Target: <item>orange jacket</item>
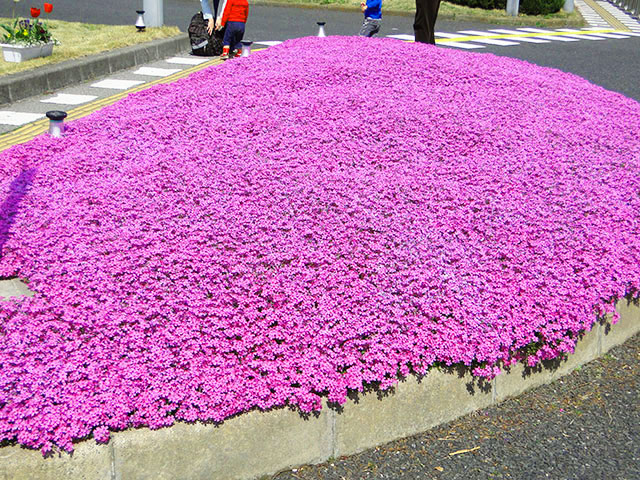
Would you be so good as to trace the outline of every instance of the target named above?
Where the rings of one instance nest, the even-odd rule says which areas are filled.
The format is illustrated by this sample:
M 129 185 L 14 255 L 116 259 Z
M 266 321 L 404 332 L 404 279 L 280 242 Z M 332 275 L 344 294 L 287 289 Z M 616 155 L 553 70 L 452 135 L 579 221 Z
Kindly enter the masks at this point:
M 249 11 L 249 6 L 247 0 L 227 0 L 221 21 L 221 25 L 225 26 L 228 21 L 242 22 L 246 23 Z

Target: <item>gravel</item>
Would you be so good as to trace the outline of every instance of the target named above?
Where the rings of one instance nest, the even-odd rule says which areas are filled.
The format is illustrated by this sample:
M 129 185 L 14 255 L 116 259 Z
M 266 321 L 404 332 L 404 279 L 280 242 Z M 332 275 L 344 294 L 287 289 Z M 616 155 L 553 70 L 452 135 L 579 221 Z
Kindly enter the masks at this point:
M 384 479 L 404 480 L 423 479 L 640 479 L 640 335 L 636 335 L 623 345 L 615 348 L 601 358 L 575 370 L 568 376 L 492 407 L 481 410 L 419 435 L 397 441 L 348 457 L 333 459 L 324 464 L 303 467 L 272 476 L 272 480 L 313 479 L 333 480 Z

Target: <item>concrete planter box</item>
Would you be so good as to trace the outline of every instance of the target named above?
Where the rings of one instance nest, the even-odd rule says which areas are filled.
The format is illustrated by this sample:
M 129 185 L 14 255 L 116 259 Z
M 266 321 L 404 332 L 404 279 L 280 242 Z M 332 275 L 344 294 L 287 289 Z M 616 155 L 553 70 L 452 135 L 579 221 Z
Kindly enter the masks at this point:
M 47 44 L 35 45 L 4 44 L 0 44 L 2 48 L 4 61 L 18 63 L 35 58 L 42 57 L 46 57 L 52 54 L 54 43 L 52 42 Z
M 579 366 L 596 358 L 640 331 L 640 306 L 621 299 L 616 306 L 621 318 L 619 324 L 598 323 L 578 342 L 575 353 L 564 360 L 553 361 L 534 369 L 527 369 L 519 363 L 490 382 L 480 382 L 462 371 L 445 371 L 434 369 L 421 378 L 408 377 L 389 392 L 371 391 L 354 395 L 340 409 L 326 405 L 319 414 L 302 416 L 296 411 L 285 408 L 265 412 L 253 411 L 228 419 L 223 424 L 181 423 L 155 431 L 143 428 L 112 433 L 109 443 L 98 445 L 91 439 L 77 443 L 73 455 L 62 453 L 43 458 L 41 452 L 10 445 L 0 448 L 0 479 L 25 480 L 56 480 L 64 478 L 77 478 L 101 480 L 196 480 L 237 480 L 256 479 L 296 466 L 323 462 L 333 457 L 352 454 L 397 439 L 417 434 L 471 412 L 491 405 L 540 385 L 552 382 Z

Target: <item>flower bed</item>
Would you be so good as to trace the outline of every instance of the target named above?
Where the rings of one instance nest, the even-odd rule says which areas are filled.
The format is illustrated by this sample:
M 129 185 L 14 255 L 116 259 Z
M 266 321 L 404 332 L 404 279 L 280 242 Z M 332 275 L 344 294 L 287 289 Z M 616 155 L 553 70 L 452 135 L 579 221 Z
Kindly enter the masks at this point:
M 63 140 L 44 136 L 0 154 L 0 276 L 27 278 L 35 297 L 0 304 L 0 438 L 48 451 L 55 445 L 71 451 L 72 441 L 89 435 L 106 442 L 110 431 L 135 426 L 158 428 L 180 421 L 223 420 L 236 413 L 290 404 L 307 411 L 320 408 L 320 393 L 335 402 L 344 402 L 348 391 L 376 381 L 385 389 L 409 371 L 424 372 L 434 364 L 466 364 L 479 376 L 494 376 L 499 366 L 524 358 L 530 364 L 571 351 L 580 332 L 590 329 L 597 315 L 612 310 L 612 299 L 637 294 L 640 281 L 640 104 L 568 74 L 515 60 L 382 39 L 328 37 L 299 39 L 195 74 L 173 84 L 153 87 L 70 125 Z

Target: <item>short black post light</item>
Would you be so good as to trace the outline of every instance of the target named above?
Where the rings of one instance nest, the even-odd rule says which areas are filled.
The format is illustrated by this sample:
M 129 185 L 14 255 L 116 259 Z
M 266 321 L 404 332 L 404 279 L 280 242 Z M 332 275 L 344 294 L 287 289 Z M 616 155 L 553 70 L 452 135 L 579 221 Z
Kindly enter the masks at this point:
M 326 37 L 324 26 L 327 23 L 325 22 L 317 22 L 318 27 L 319 25 L 318 37 Z
M 63 111 L 47 111 L 46 116 L 50 119 L 49 128 L 49 134 L 53 137 L 60 138 L 64 132 L 64 120 L 67 116 L 67 113 Z
M 242 50 L 241 57 L 247 57 L 250 55 L 251 51 L 251 46 L 253 42 L 251 41 L 242 40 Z
M 138 32 L 144 32 L 145 30 L 144 15 L 145 11 L 143 10 L 137 10 L 136 12 L 138 15 L 135 25 L 137 29 Z

